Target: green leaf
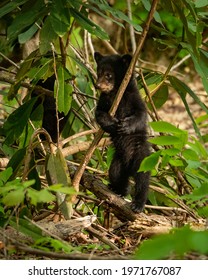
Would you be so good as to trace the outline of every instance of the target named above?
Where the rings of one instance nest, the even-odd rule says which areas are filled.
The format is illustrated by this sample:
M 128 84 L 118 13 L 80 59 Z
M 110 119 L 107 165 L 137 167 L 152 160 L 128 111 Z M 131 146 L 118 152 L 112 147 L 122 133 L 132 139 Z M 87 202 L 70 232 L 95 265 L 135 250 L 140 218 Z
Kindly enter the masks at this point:
M 194 128 L 199 137 L 201 138 L 201 135 L 198 127 L 193 117 L 188 104 L 186 100 L 186 95 L 187 93 L 200 105 L 203 110 L 208 113 L 208 109 L 205 105 L 205 104 L 201 102 L 201 101 L 195 93 L 184 83 L 175 77 L 171 76 L 169 78 L 171 84 L 176 90 L 180 96 L 184 104 L 186 109 L 189 116 L 192 121 Z
M 147 240 L 142 243 L 135 255 L 135 259 L 146 260 L 153 260 L 166 259 L 170 257 L 175 256 L 178 260 L 178 258 L 183 259 L 183 257 L 186 253 L 194 251 L 203 254 L 208 254 L 208 231 L 194 231 L 186 226 L 182 228 L 176 229 L 169 233 L 170 234 L 165 234 L 153 237 L 152 239 Z
M 8 1 L 10 2 L 4 5 L 0 8 L 0 18 L 1 18 L 15 9 L 23 4 L 29 0 L 15 0 L 11 1 Z
M 36 84 L 38 81 L 43 79 L 43 77 L 47 76 L 47 75 L 50 70 L 52 62 L 53 61 L 52 58 L 42 57 L 41 59 L 36 62 L 27 74 L 30 79 L 33 79 L 33 83 Z
M 10 160 L 9 161 L 8 165 L 7 166 L 7 167 L 11 167 L 13 171 L 12 175 L 10 179 L 15 178 L 16 174 L 21 166 L 22 166 L 22 162 L 23 163 L 26 152 L 26 147 L 23 148 L 18 150 L 17 150 Z
M 143 160 L 138 171 L 140 172 L 143 171 L 143 172 L 150 171 L 153 169 L 154 169 L 158 162 L 161 154 L 161 151 L 156 151 L 158 152 L 153 153 L 147 157 Z
M 207 198 L 208 192 L 208 183 L 206 183 L 202 184 L 199 188 L 194 189 L 192 194 L 188 195 L 185 196 L 188 197 L 189 197 L 193 199 L 194 200 L 198 200 L 204 198 L 208 199 Z
M 80 25 L 83 29 L 85 29 L 92 34 L 100 38 L 101 39 L 105 40 L 109 39 L 109 38 L 106 32 L 97 25 L 91 21 L 80 12 L 78 10 L 71 8 L 70 7 L 70 12 L 71 14 L 74 18 Z
M 31 137 L 34 132 L 34 130 L 42 127 L 42 123 L 43 115 L 44 111 L 43 104 L 41 103 L 33 110 L 30 117 L 30 121 L 25 128 L 19 139 L 19 148 L 21 148 L 26 147 L 29 143 L 31 139 Z
M 16 80 L 17 82 L 21 81 L 25 78 L 32 66 L 32 64 L 35 59 L 38 55 L 39 54 L 38 50 L 36 50 L 32 52 L 20 65 L 20 67 L 17 72 L 16 76 Z
M 134 22 L 133 20 L 130 20 L 128 16 L 124 13 L 118 9 L 115 9 L 108 4 L 108 3 L 104 1 L 100 1 L 98 5 L 97 0 L 91 0 L 90 2 L 94 4 L 94 5 L 99 7 L 100 10 L 104 11 L 104 13 L 109 12 L 112 16 L 113 17 L 117 19 L 117 24 L 120 25 L 120 22 L 126 22 L 130 25 L 131 25 L 139 32 L 143 31 L 142 30 L 142 27 Z M 94 10 L 93 7 L 93 5 L 90 5 L 89 8 Z M 110 21 L 111 19 L 112 21 L 111 17 L 108 17 Z
M 191 51 L 190 53 L 194 63 L 196 71 L 197 71 L 201 78 L 206 91 L 208 94 L 208 83 L 207 74 L 208 60 L 208 56 L 207 52 L 202 49 L 199 49 L 199 58 L 197 58 Z M 208 108 L 206 111 L 207 112 Z
M 70 21 L 70 15 L 69 10 L 66 6 L 66 1 L 61 0 L 57 1 L 56 0 L 52 0 L 51 10 L 50 19 L 51 25 L 53 29 L 56 34 L 62 37 L 68 30 L 69 29 L 71 24 Z
M 0 172 L 0 187 L 7 182 L 7 181 L 10 177 L 12 175 L 13 171 L 11 167 L 8 167 L 8 168 Z
M 24 44 L 25 43 L 32 38 L 34 34 L 38 31 L 38 27 L 37 24 L 33 24 L 26 32 L 22 33 L 18 36 L 18 40 L 20 44 Z
M 35 22 L 39 20 L 47 13 L 46 8 L 45 2 L 41 0 L 37 0 L 35 1 L 29 1 L 22 7 L 21 12 L 18 13 L 11 24 L 8 28 L 8 37 L 10 40 L 14 40 L 21 32 L 26 30 L 27 28 L 29 29 L 34 23 Z
M 163 121 L 158 121 L 156 122 L 151 122 L 149 123 L 151 127 L 152 127 L 154 131 L 163 133 L 180 134 L 184 134 L 184 133 L 186 134 L 187 132 L 178 128 L 170 123 Z
M 70 188 L 71 186 L 71 181 L 69 176 L 67 167 L 66 162 L 62 154 L 61 150 L 57 149 L 56 155 L 52 154 L 51 154 L 46 162 L 46 173 L 47 179 L 50 185 L 62 184 L 64 186 Z M 58 206 L 59 206 L 63 214 L 66 219 L 70 219 L 72 214 L 72 206 L 71 202 L 68 202 L 66 196 L 58 192 L 56 194 L 58 202 Z
M 53 28 L 51 22 L 51 18 L 49 17 L 47 17 L 41 30 L 40 31 L 40 43 L 39 48 L 40 46 L 40 52 L 41 54 L 45 54 L 49 52 L 51 49 L 51 43 L 54 42 L 57 37 L 58 37 Z
M 176 167 L 183 166 L 184 166 L 184 164 L 182 160 L 176 159 L 171 158 L 169 161 L 169 163 L 173 166 L 178 166 Z
M 55 93 L 56 94 L 54 94 L 57 101 L 58 106 L 58 110 L 59 112 L 63 112 L 66 116 L 67 115 L 71 107 L 72 95 L 73 89 L 72 85 L 66 82 L 66 81 L 69 77 L 68 73 L 66 71 L 63 67 L 59 67 L 57 71 L 58 78 L 58 82 L 56 79 L 55 86 L 55 90 L 54 88 Z
M 57 184 L 59 185 L 53 185 L 48 187 L 48 190 L 50 190 L 54 192 L 59 192 L 65 194 L 72 195 L 76 193 L 74 189 L 75 188 L 69 187 L 65 187 L 61 184 Z
M 20 204 L 24 202 L 25 194 L 25 190 L 23 188 L 19 188 L 19 189 L 14 190 L 8 193 L 2 198 L 2 202 L 7 206 L 9 207 L 11 206 L 15 206 Z
M 49 184 L 62 184 L 65 186 L 70 185 L 71 183 L 70 176 L 69 178 L 68 173 L 66 163 L 60 150 L 58 149 L 55 155 L 51 154 L 48 159 L 47 164 L 47 170 L 49 178 Z
M 172 145 L 181 144 L 181 138 L 174 136 L 159 136 L 148 140 L 149 142 L 154 144 L 163 146 L 168 145 Z
M 142 2 L 144 6 L 145 9 L 149 12 L 151 8 L 151 4 L 149 0 L 142 0 Z M 154 14 L 154 19 L 159 23 L 162 25 L 163 25 L 163 23 L 158 12 L 156 10 Z
M 182 151 L 182 156 L 187 160 L 199 161 L 199 158 L 197 154 L 194 150 L 190 149 L 185 149 L 187 150 Z
M 195 0 L 195 4 L 194 2 L 196 8 L 207 7 L 208 5 L 208 0 Z
M 24 128 L 28 122 L 28 121 L 34 105 L 37 100 L 37 98 L 32 98 L 32 99 L 28 101 L 22 105 L 11 114 L 9 116 L 4 124 L 3 129 L 5 131 L 6 135 L 5 143 L 6 145 L 10 145 L 17 141 L 24 129 Z
M 204 218 L 208 218 L 208 206 L 204 206 L 206 207 L 202 207 L 197 210 L 199 211 L 197 211 L 200 216 Z
M 206 160 L 207 160 L 208 156 L 208 152 L 204 145 L 199 141 L 196 139 L 194 139 L 194 143 L 190 142 L 188 142 L 188 144 L 198 155 Z
M 158 108 L 162 107 L 162 106 L 167 100 L 169 95 L 168 86 L 166 85 L 164 85 L 158 89 L 156 93 L 152 96 L 152 100 L 156 108 Z M 149 104 L 149 108 L 151 108 L 151 104 Z
M 32 189 L 28 189 L 27 192 L 27 196 L 30 200 L 31 204 L 37 206 L 38 203 L 48 203 L 55 200 L 55 196 L 47 189 L 39 190 L 39 191 Z
M 180 149 L 172 148 L 166 148 L 168 149 L 161 150 L 161 155 L 165 156 L 166 155 L 170 156 L 174 156 L 180 153 Z

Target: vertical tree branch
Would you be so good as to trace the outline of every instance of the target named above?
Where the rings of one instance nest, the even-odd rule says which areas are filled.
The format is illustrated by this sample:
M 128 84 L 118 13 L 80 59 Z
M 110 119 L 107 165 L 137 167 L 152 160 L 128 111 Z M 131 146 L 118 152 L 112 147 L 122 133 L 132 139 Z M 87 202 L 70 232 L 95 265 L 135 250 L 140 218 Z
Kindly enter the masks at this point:
M 152 3 L 151 9 L 149 13 L 144 27 L 135 52 L 133 56 L 130 64 L 126 74 L 120 86 L 112 106 L 109 112 L 112 116 L 114 115 L 117 109 L 121 99 L 133 73 L 135 65 L 137 61 L 143 45 L 146 37 L 152 20 L 159 0 L 153 0 Z M 75 174 L 73 179 L 72 184 L 76 191 L 79 191 L 79 184 L 83 173 L 89 161 L 103 134 L 103 130 L 99 129 L 91 145 L 81 163 Z M 72 203 L 76 198 L 75 195 L 72 199 Z
M 133 25 L 129 25 L 130 36 L 132 48 L 132 51 L 135 52 L 136 48 L 136 41 L 135 36 L 134 29 Z M 131 0 L 126 0 L 127 4 L 127 10 L 129 19 L 132 20 L 132 15 L 131 4 Z

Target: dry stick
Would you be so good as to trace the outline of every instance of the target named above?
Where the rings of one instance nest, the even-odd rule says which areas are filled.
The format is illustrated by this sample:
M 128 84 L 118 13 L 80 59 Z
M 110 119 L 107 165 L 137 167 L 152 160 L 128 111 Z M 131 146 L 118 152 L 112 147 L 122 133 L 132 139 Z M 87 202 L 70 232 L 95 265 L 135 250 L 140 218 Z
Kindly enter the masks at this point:
M 143 45 L 147 34 L 157 6 L 158 0 L 153 0 L 150 12 L 149 11 L 148 17 L 139 41 L 135 52 L 132 58 L 131 62 L 124 78 L 120 86 L 118 91 L 111 108 L 109 112 L 112 117 L 115 113 L 121 100 L 125 90 L 129 82 L 134 70 L 135 65 L 137 61 Z M 82 161 L 80 165 L 75 174 L 72 184 L 76 191 L 79 191 L 79 184 L 84 171 L 91 157 L 99 142 L 103 135 L 103 130 L 101 129 L 100 128 L 94 139 L 90 147 Z M 76 196 L 72 197 L 72 202 L 74 202 L 76 198 Z

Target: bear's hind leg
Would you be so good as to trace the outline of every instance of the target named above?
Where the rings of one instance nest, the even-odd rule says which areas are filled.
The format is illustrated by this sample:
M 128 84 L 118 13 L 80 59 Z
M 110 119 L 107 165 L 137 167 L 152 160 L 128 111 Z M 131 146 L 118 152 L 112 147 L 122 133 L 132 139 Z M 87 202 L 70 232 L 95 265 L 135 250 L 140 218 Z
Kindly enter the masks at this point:
M 134 197 L 132 203 L 132 210 L 136 212 L 142 212 L 143 210 L 147 199 L 149 186 L 150 172 L 136 172 L 138 173 L 134 176 L 135 182 L 135 192 Z
M 128 178 L 129 176 L 126 171 L 123 165 L 122 166 L 121 158 L 117 155 L 115 154 L 110 167 L 109 172 L 109 176 L 110 184 L 109 186 L 111 190 L 118 194 L 122 196 L 124 196 L 127 194 L 128 188 Z

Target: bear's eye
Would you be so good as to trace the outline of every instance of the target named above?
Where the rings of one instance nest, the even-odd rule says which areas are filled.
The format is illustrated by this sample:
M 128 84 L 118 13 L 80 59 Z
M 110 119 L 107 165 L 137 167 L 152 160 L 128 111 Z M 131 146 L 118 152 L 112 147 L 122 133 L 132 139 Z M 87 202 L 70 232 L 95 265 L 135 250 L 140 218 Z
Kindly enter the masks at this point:
M 112 74 L 110 73 L 105 73 L 105 78 L 108 80 L 112 79 Z

